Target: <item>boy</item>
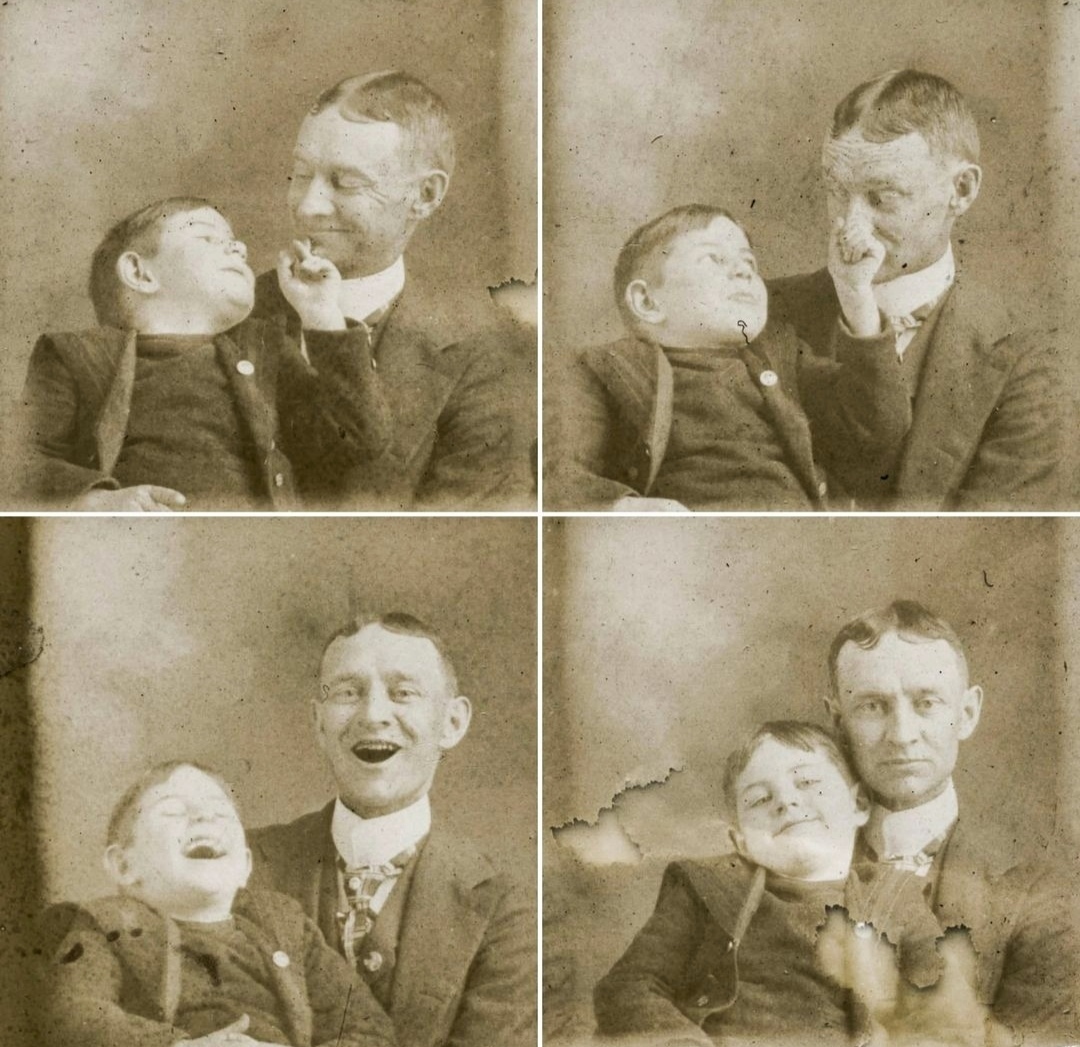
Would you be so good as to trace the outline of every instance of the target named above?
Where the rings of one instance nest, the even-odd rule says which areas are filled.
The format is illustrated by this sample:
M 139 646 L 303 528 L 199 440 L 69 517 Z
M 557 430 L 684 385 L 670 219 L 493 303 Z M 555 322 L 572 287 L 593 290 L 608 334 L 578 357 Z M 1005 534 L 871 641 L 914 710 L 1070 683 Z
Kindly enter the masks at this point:
M 841 485 L 849 463 L 871 461 L 887 472 L 908 428 L 910 409 L 891 335 L 879 334 L 868 272 L 852 251 L 834 251 L 834 262 L 863 308 L 852 312 L 863 327 L 839 334 L 836 361 L 816 359 L 787 325 L 767 325 L 767 292 L 746 234 L 727 211 L 697 204 L 673 209 L 637 230 L 622 248 L 615 270 L 615 295 L 629 338 L 584 352 L 555 392 L 548 483 L 554 509 L 678 510 L 800 510 L 829 507 L 827 482 L 815 459 L 826 460 Z
M 887 974 L 871 982 L 869 966 L 881 963 L 879 934 L 898 946 L 899 966 L 905 978 L 921 988 L 936 981 L 941 963 L 934 944 L 941 931 L 923 898 L 917 878 L 893 869 L 851 872 L 856 832 L 867 821 L 869 808 L 834 739 L 817 726 L 791 721 L 765 722 L 729 757 L 723 786 L 737 855 L 697 862 L 675 862 L 667 868 L 654 914 L 597 988 L 594 1001 L 601 1032 L 656 1034 L 664 1043 L 757 1042 L 794 1045 L 864 1043 L 877 1029 L 869 1017 L 893 1006 Z M 830 910 L 842 906 L 857 924 L 852 946 L 845 946 L 833 925 L 828 943 L 817 938 Z M 854 1001 L 846 990 L 843 949 L 852 948 L 860 968 Z M 893 951 L 883 947 L 890 966 Z
M 25 496 L 54 507 L 107 511 L 165 511 L 179 509 L 295 509 L 294 467 L 302 490 L 316 490 L 350 465 L 376 457 L 388 441 L 387 408 L 365 377 L 372 372 L 370 351 L 363 328 L 347 328 L 336 298 L 340 278 L 333 265 L 298 242 L 278 259 L 280 288 L 303 318 L 306 361 L 278 325 L 246 319 L 254 303 L 254 276 L 246 261 L 246 250 L 222 215 L 202 199 L 179 197 L 156 202 L 118 222 L 96 249 L 91 267 L 90 294 L 101 327 L 83 332 L 42 335 L 32 354 L 25 391 Z
M 51 967 L 50 1042 L 78 1047 L 197 1047 L 270 1043 L 309 1047 L 314 1044 L 387 1045 L 394 1043 L 393 1026 L 367 989 L 291 898 L 271 892 L 244 891 L 252 861 L 237 811 L 222 780 L 194 763 L 172 762 L 153 767 L 124 794 L 110 819 L 104 865 L 120 894 L 96 900 L 78 909 Z

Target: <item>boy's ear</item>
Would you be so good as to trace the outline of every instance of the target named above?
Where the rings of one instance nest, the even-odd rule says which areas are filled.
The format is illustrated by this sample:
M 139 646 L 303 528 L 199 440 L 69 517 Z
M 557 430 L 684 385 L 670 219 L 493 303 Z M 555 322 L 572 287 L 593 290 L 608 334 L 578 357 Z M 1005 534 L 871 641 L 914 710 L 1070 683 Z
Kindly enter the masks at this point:
M 241 885 L 242 887 L 246 887 L 247 883 L 250 878 L 253 864 L 251 848 L 245 848 L 246 860 L 246 872 L 243 883 Z
M 746 857 L 745 837 L 737 828 L 729 827 L 728 832 L 729 838 L 737 853 L 744 858 Z
M 449 175 L 444 171 L 437 169 L 433 169 L 420 176 L 418 182 L 418 192 L 411 209 L 413 217 L 418 220 L 426 219 L 438 209 L 446 195 L 449 183 Z
M 136 877 L 128 862 L 126 851 L 120 844 L 109 844 L 103 855 L 103 865 L 108 876 L 119 887 L 129 887 L 134 884 Z
M 159 286 L 159 282 L 144 258 L 134 251 L 129 250 L 120 255 L 116 264 L 116 274 L 123 285 L 140 293 L 146 294 L 155 292 Z
M 624 297 L 627 306 L 636 318 L 646 324 L 654 325 L 664 322 L 665 314 L 653 296 L 645 280 L 638 278 L 628 283 Z

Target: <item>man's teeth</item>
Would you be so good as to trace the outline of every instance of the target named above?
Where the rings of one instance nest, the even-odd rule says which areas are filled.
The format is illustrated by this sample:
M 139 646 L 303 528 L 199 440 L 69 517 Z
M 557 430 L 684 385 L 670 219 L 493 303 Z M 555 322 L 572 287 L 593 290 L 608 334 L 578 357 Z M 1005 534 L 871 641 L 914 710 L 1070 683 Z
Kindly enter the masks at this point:
M 373 741 L 359 743 L 353 747 L 352 751 L 360 760 L 370 763 L 381 763 L 393 756 L 401 748 L 397 744 L 390 742 Z

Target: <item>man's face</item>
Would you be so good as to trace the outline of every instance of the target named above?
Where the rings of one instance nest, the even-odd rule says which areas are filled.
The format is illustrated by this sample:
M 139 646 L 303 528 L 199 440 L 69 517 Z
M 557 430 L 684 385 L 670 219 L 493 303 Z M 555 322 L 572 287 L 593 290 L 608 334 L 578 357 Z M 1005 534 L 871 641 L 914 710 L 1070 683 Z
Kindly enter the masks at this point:
M 216 331 L 226 330 L 243 320 L 254 306 L 254 276 L 246 261 L 246 246 L 236 239 L 227 220 L 214 209 L 208 207 L 171 215 L 160 224 L 157 249 L 143 256 L 145 264 L 156 279 L 158 287 L 157 296 L 180 308 L 189 316 L 205 318 L 210 328 Z
M 756 337 L 764 326 L 767 315 L 767 291 L 758 271 L 755 256 L 743 231 L 732 221 L 720 215 L 704 228 L 688 232 L 678 237 L 669 245 L 660 267 L 660 280 L 650 287 L 651 297 L 662 314 L 666 330 L 665 345 L 686 348 L 741 344 Z
M 236 892 L 246 884 L 252 864 L 244 832 L 232 800 L 214 779 L 193 767 L 180 767 L 164 782 L 150 788 L 140 799 L 128 843 L 110 846 L 107 859 L 120 886 L 158 911 L 179 917 L 217 902 L 228 909 Z
M 903 274 L 917 272 L 934 263 L 946 252 L 954 219 L 972 203 L 978 190 L 978 167 L 933 155 L 923 135 L 913 132 L 887 142 L 869 142 L 855 129 L 835 139 L 828 138 L 823 148 L 822 159 L 830 224 L 843 218 L 843 235 L 854 244 L 873 236 L 885 247 L 885 256 L 873 282 L 885 282 Z
M 401 255 L 419 219 L 416 207 L 422 197 L 423 173 L 412 160 L 402 128 L 393 122 L 353 122 L 345 119 L 334 106 L 304 119 L 298 136 L 288 194 L 288 201 L 296 237 L 310 240 L 313 252 L 332 261 L 346 279 L 371 274 L 387 268 Z
M 858 801 L 858 784 L 849 784 L 830 754 L 786 745 L 772 738 L 763 739 L 735 783 L 737 830 L 733 835 L 740 852 L 751 861 L 790 877 L 804 879 L 829 879 L 828 873 L 850 861 L 857 828 L 866 822 L 869 813 Z
M 943 793 L 955 767 L 960 742 L 971 735 L 978 723 L 982 697 L 981 688 L 968 686 L 963 668 L 953 648 L 944 640 L 908 640 L 893 631 L 885 634 L 873 648 L 863 649 L 850 641 L 840 649 L 836 669 L 838 694 L 830 702 L 831 713 L 848 740 L 859 776 L 881 804 L 895 811 L 915 807 Z
M 450 694 L 441 658 L 434 644 L 426 638 L 396 633 L 372 623 L 353 636 L 335 639 L 325 653 L 320 674 L 321 697 L 312 704 L 317 741 L 328 758 L 342 801 L 354 812 L 365 818 L 382 816 L 407 807 L 429 791 L 442 752 L 458 744 L 468 728 L 471 712 L 467 698 Z

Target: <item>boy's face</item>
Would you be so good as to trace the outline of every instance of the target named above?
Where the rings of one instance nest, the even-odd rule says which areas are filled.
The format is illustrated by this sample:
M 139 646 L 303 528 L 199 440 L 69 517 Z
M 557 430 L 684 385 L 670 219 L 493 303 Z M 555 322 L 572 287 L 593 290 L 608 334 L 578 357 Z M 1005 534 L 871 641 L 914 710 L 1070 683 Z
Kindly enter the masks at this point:
M 226 330 L 243 320 L 252 309 L 254 301 L 254 274 L 246 263 L 246 246 L 236 239 L 227 220 L 214 209 L 208 207 L 171 215 L 159 225 L 159 241 L 157 249 L 142 259 L 158 283 L 155 297 L 193 318 L 201 318 L 215 331 Z
M 789 877 L 803 879 L 833 879 L 832 870 L 839 869 L 842 877 L 851 858 L 856 831 L 868 819 L 868 811 L 859 800 L 859 785 L 849 783 L 829 754 L 787 746 L 772 738 L 763 739 L 735 783 L 737 829 L 732 832 L 738 851 L 751 861 Z
M 756 338 L 763 328 L 767 317 L 767 291 L 758 270 L 755 256 L 743 231 L 733 222 L 722 216 L 713 220 L 707 227 L 687 232 L 670 243 L 660 265 L 660 279 L 651 283 L 649 289 L 654 303 L 662 315 L 662 340 L 664 345 L 683 348 L 705 348 L 720 345 L 737 345 Z
M 107 865 L 120 887 L 164 914 L 182 917 L 215 904 L 229 908 L 237 891 L 246 884 L 251 868 L 251 852 L 247 849 L 244 831 L 233 803 L 214 779 L 193 767 L 180 767 L 165 781 L 148 789 L 139 802 L 127 844 L 113 844 L 106 853 Z

